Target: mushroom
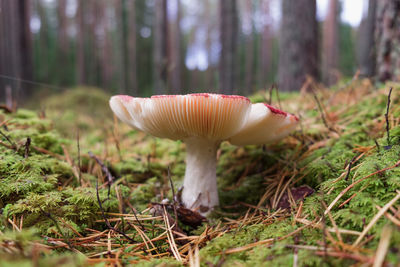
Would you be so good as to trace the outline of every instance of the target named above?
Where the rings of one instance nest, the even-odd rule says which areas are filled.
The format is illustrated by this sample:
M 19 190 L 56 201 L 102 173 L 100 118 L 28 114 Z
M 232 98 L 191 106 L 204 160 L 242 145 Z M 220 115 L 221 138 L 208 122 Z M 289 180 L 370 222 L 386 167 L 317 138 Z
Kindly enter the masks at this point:
M 276 109 L 266 104 L 251 104 L 248 98 L 241 96 L 202 93 L 200 94 L 176 95 L 157 95 L 150 98 L 142 98 L 123 95 L 113 96 L 110 100 L 110 107 L 119 119 L 136 129 L 160 138 L 168 138 L 174 140 L 182 140 L 186 145 L 186 170 L 183 184 L 182 201 L 187 208 L 199 210 L 202 214 L 206 214 L 219 204 L 217 188 L 216 171 L 216 153 L 221 142 L 228 139 L 233 145 L 264 144 L 282 138 L 295 128 L 298 120 L 295 116 Z

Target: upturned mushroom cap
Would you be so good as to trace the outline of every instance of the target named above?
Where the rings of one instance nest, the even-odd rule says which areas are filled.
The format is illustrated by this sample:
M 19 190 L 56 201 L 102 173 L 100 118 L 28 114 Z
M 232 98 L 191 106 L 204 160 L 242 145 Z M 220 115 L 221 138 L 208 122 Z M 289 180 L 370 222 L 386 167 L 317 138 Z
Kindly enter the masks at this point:
M 252 104 L 250 113 L 245 124 L 240 131 L 228 139 L 230 143 L 236 145 L 254 145 L 271 143 L 284 137 L 294 130 L 298 123 L 298 117 L 275 108 L 267 104 L 262 103 Z
M 168 138 L 173 140 L 184 139 L 191 137 L 201 137 L 210 140 L 225 140 L 239 131 L 245 123 L 251 108 L 251 104 L 248 98 L 241 96 L 213 94 L 202 94 L 174 95 L 160 95 L 149 98 L 139 98 L 123 95 L 113 96 L 110 100 L 110 106 L 118 118 L 136 129 L 161 138 Z

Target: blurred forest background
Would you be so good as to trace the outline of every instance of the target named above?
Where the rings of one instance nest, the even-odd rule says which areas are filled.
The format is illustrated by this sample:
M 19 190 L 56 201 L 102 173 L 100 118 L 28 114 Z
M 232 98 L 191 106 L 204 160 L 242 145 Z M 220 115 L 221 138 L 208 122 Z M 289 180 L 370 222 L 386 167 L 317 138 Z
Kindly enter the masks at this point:
M 148 96 L 154 94 L 177 94 L 195 92 L 216 92 L 247 95 L 276 83 L 282 91 L 299 91 L 308 76 L 330 86 L 342 78 L 358 75 L 378 78 L 375 80 L 397 79 L 399 64 L 400 1 L 394 0 L 210 0 L 201 1 L 175 0 L 0 0 L 0 97 L 3 102 L 12 94 L 14 99 L 22 102 L 40 93 L 58 93 L 69 87 L 84 85 L 99 87 L 111 94 L 127 94 L 137 96 Z M 345 12 L 350 19 L 354 17 L 356 24 L 343 18 Z M 357 14 L 361 14 L 357 23 Z

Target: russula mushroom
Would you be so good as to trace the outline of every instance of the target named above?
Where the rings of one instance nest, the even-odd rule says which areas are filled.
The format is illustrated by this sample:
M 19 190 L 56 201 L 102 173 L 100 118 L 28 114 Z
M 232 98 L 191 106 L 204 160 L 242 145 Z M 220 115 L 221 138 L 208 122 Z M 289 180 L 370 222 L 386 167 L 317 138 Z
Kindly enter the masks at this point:
M 295 116 L 276 109 L 266 104 L 251 104 L 248 98 L 242 96 L 201 93 L 203 94 L 175 95 L 159 95 L 148 98 L 141 98 L 122 95 L 113 96 L 110 100 L 110 107 L 119 119 L 136 129 L 161 138 L 168 138 L 174 140 L 182 140 L 186 145 L 186 170 L 183 184 L 182 201 L 187 208 L 198 209 L 203 215 L 219 204 L 216 177 L 216 153 L 221 142 L 228 139 L 233 145 L 264 144 L 282 138 L 295 128 L 298 120 Z

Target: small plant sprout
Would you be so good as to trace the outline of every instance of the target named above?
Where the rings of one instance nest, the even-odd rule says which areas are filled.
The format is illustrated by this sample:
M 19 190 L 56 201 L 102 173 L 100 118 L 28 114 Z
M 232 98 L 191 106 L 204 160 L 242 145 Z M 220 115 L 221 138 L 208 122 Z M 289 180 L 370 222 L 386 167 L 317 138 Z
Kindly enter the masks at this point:
M 216 177 L 216 153 L 221 142 L 226 140 L 235 145 L 263 144 L 275 141 L 285 136 L 295 128 L 298 121 L 297 117 L 262 103 L 252 104 L 248 98 L 241 96 L 202 93 L 200 94 L 178 95 L 159 95 L 148 98 L 140 98 L 123 95 L 113 96 L 110 100 L 110 107 L 119 119 L 136 129 L 160 138 L 168 138 L 174 140 L 182 140 L 186 145 L 186 170 L 183 184 L 182 201 L 187 208 L 199 210 L 202 214 L 206 214 L 219 204 Z

